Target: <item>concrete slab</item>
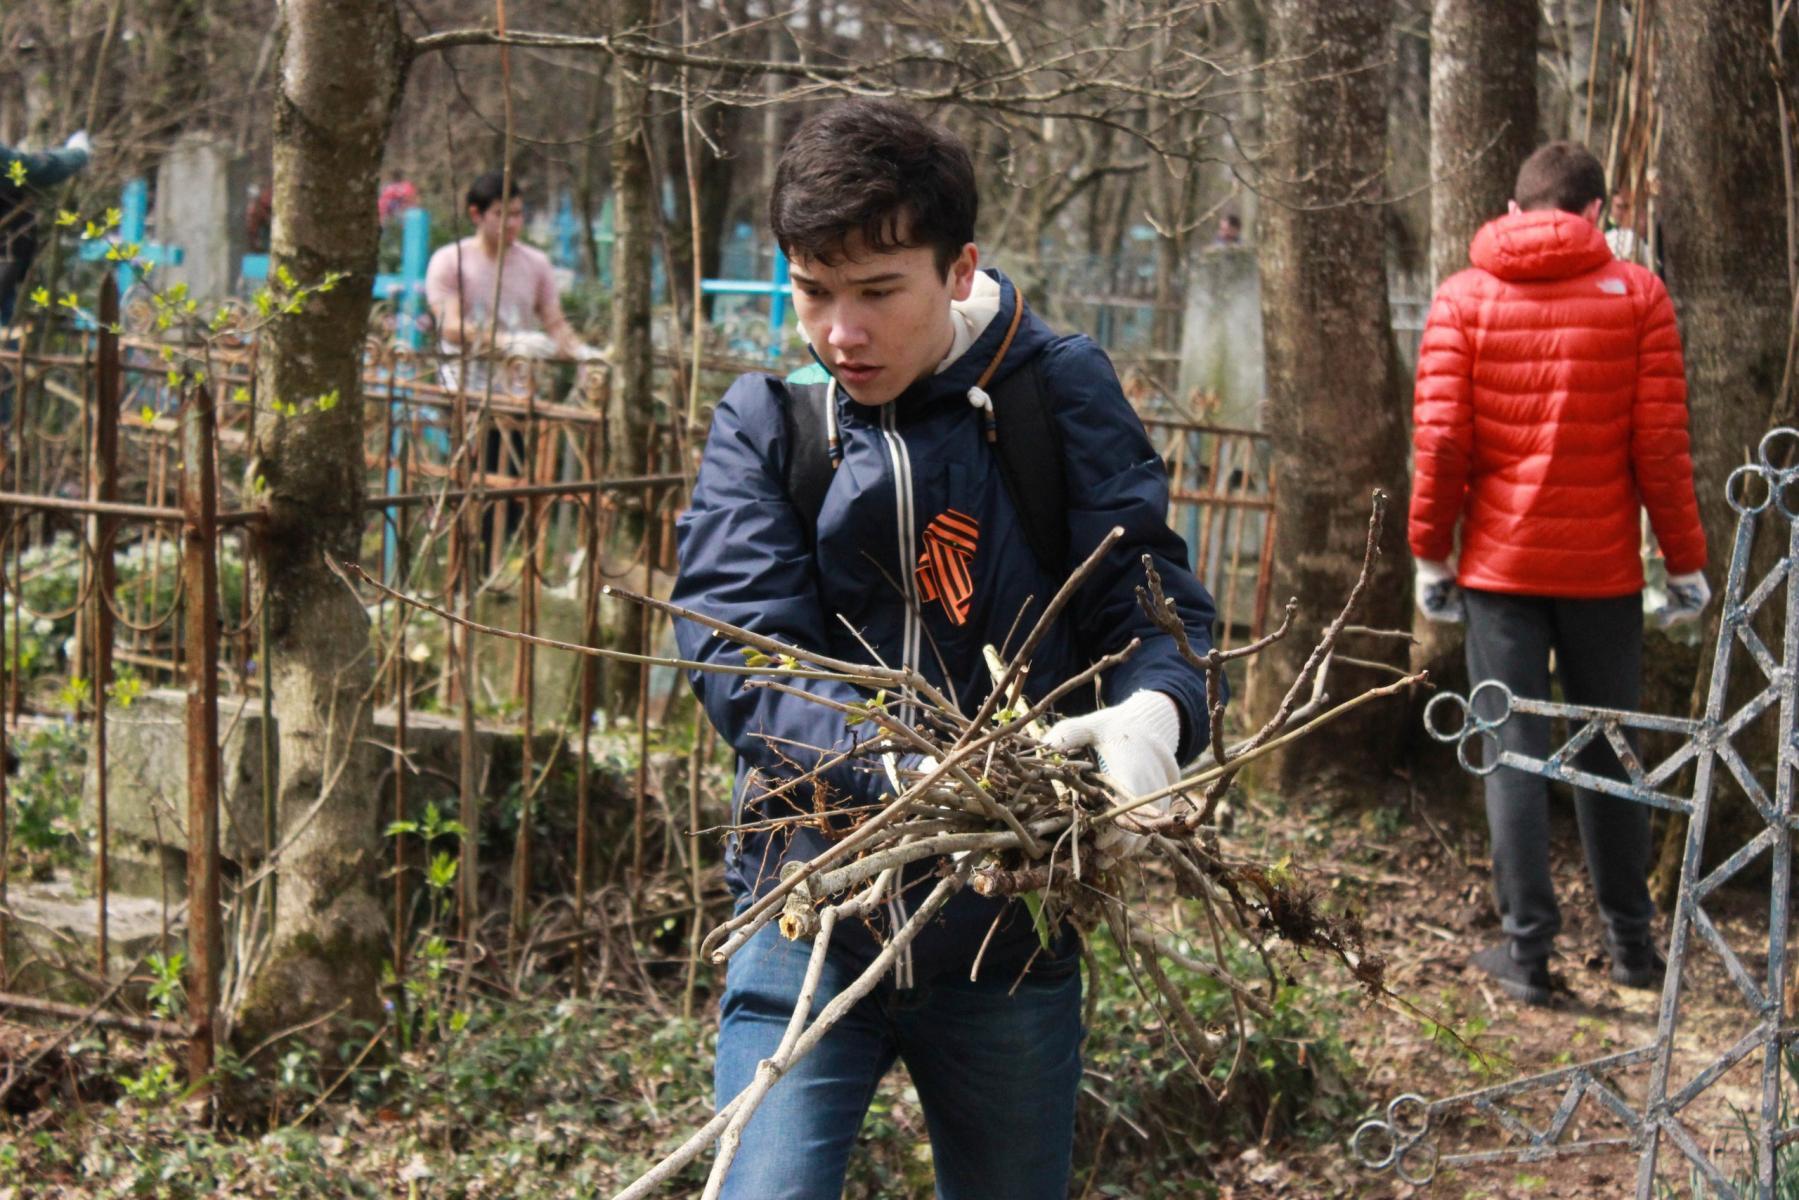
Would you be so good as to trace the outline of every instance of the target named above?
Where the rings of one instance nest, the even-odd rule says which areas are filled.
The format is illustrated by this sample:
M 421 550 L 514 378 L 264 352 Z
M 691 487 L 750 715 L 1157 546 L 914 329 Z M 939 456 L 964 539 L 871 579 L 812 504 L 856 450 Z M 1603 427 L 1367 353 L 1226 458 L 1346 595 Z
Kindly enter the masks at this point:
M 187 789 L 184 691 L 160 688 L 143 694 L 128 708 L 109 711 L 108 813 L 117 886 L 146 895 L 159 896 L 165 878 L 178 901 L 185 891 Z M 222 857 L 239 868 L 259 862 L 264 851 L 261 709 L 255 701 L 227 698 L 221 702 L 220 844 Z M 405 752 L 408 808 L 415 813 L 431 802 L 450 813 L 457 808 L 462 748 L 460 718 L 438 713 L 409 712 Z M 501 797 L 519 779 L 520 734 L 510 727 L 478 725 L 473 748 L 475 777 L 482 797 Z M 370 820 L 383 830 L 391 817 L 391 790 L 398 736 L 396 712 L 388 708 L 373 714 L 368 752 L 376 756 L 376 800 L 370 804 Z M 99 804 L 96 766 L 90 761 L 83 785 L 83 820 L 95 823 Z M 554 750 L 555 732 L 540 733 L 535 752 L 540 763 Z
M 90 974 L 97 968 L 98 900 L 84 883 L 66 876 L 47 882 L 12 883 L 7 893 L 6 950 L 12 971 L 11 990 L 79 1003 L 94 998 L 81 978 L 61 968 L 65 962 Z M 113 892 L 108 903 L 108 975 L 115 979 L 131 969 L 142 955 L 157 948 L 163 937 L 163 907 L 160 901 Z M 180 950 L 185 931 L 178 922 L 170 924 L 170 952 Z

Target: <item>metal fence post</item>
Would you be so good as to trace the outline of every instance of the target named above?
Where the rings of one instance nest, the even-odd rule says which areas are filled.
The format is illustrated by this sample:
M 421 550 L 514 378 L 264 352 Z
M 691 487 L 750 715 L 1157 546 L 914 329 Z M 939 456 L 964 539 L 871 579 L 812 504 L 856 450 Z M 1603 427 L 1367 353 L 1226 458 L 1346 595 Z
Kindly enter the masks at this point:
M 113 550 L 120 518 L 98 512 L 88 519 L 93 561 L 91 582 L 90 614 L 94 716 L 93 741 L 98 849 L 95 859 L 95 889 L 97 897 L 97 965 L 101 979 L 109 977 L 109 941 L 110 845 L 107 703 L 113 673 L 114 625 L 112 605 L 116 584 Z M 119 290 L 115 277 L 108 275 L 103 282 L 100 299 L 97 386 L 94 394 L 92 475 L 89 488 L 90 499 L 107 504 L 118 500 L 117 458 L 120 393 L 119 341 L 115 331 L 119 318 Z
M 182 472 L 184 620 L 187 676 L 188 880 L 188 999 L 190 1018 L 190 1085 L 199 1096 L 207 1093 L 214 1062 L 214 1040 L 221 957 L 219 866 L 217 662 L 219 650 L 216 548 L 217 518 L 213 436 L 214 414 L 209 390 L 199 386 L 187 392 L 182 409 Z
M 579 667 L 577 718 L 579 727 L 576 793 L 575 932 L 585 935 L 587 928 L 588 861 L 590 852 L 591 736 L 599 685 L 598 658 L 583 654 Z M 581 524 L 584 552 L 582 561 L 583 645 L 596 646 L 600 640 L 599 597 L 605 580 L 600 560 L 600 492 L 589 492 L 584 498 Z M 601 437 L 597 429 L 586 432 L 583 448 L 586 479 L 594 482 L 602 477 Z M 574 943 L 574 986 L 577 996 L 585 993 L 584 935 Z

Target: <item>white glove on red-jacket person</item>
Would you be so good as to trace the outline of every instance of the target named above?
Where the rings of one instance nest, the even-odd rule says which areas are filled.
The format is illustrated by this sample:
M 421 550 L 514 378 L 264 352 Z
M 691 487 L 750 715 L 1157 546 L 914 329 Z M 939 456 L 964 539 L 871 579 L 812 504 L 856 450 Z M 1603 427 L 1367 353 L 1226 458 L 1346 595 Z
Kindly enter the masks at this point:
M 1176 758 L 1181 730 L 1179 710 L 1166 694 L 1142 689 L 1117 705 L 1056 723 L 1042 738 L 1043 746 L 1064 753 L 1091 748 L 1100 767 L 1122 791 L 1135 799 L 1178 783 L 1180 775 Z M 1099 849 L 1130 853 L 1143 841 L 1141 837 L 1108 823 L 1097 835 Z M 1167 810 L 1170 797 L 1135 811 L 1150 817 Z
M 1667 584 L 1667 601 L 1651 615 L 1656 626 L 1663 629 L 1697 620 L 1711 598 L 1711 591 L 1702 571 L 1669 577 Z
M 1437 623 L 1458 624 L 1464 620 L 1464 602 L 1454 573 L 1445 562 L 1419 559 L 1416 563 L 1415 585 L 1415 604 L 1428 621 Z

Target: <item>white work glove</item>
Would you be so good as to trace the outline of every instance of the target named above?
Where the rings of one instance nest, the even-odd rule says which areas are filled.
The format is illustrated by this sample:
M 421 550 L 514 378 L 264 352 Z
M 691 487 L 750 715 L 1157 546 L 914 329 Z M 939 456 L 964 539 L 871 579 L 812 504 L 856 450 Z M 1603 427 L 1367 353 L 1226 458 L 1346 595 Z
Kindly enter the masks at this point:
M 1667 584 L 1667 602 L 1653 613 L 1652 618 L 1657 628 L 1666 629 L 1679 624 L 1696 621 L 1712 596 L 1703 572 L 1692 573 L 1669 577 Z
M 1449 624 L 1460 624 L 1464 619 L 1464 602 L 1453 572 L 1445 562 L 1419 559 L 1416 563 L 1414 590 L 1416 607 L 1428 621 Z
M 1041 743 L 1047 748 L 1063 753 L 1092 748 L 1101 768 L 1127 797 L 1135 798 L 1161 790 L 1179 781 L 1180 775 L 1176 757 L 1181 729 L 1179 712 L 1172 700 L 1160 691 L 1140 690 L 1118 705 L 1060 721 L 1046 732 Z M 1144 837 L 1124 831 L 1114 822 L 1102 827 L 1097 836 L 1098 849 L 1124 856 L 1138 848 Z M 1144 818 L 1166 813 L 1171 796 L 1133 811 Z
M 534 330 L 519 331 L 501 331 L 497 336 L 496 345 L 500 352 L 507 357 L 532 358 L 552 358 L 558 353 L 554 340 L 547 334 Z
M 86 130 L 79 130 L 69 136 L 65 143 L 64 148 L 78 151 L 91 156 L 92 152 L 92 141 Z

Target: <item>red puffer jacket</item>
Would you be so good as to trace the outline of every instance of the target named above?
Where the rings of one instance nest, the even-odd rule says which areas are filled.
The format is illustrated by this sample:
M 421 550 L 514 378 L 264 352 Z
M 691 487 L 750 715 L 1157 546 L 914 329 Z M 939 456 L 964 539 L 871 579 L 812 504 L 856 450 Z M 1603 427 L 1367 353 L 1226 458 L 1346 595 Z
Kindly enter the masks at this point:
M 1472 267 L 1444 281 L 1433 302 L 1419 356 L 1414 405 L 1414 474 L 1408 540 L 1416 558 L 1441 561 L 1451 556 L 1456 522 L 1465 515 L 1457 578 L 1464 587 L 1508 593 L 1576 598 L 1615 597 L 1642 589 L 1639 506 L 1646 508 L 1671 575 L 1701 570 L 1707 547 L 1694 495 L 1681 345 L 1670 302 L 1662 282 L 1643 267 L 1615 261 L 1598 229 L 1575 213 L 1532 210 L 1500 218 L 1482 227 L 1471 246 Z

